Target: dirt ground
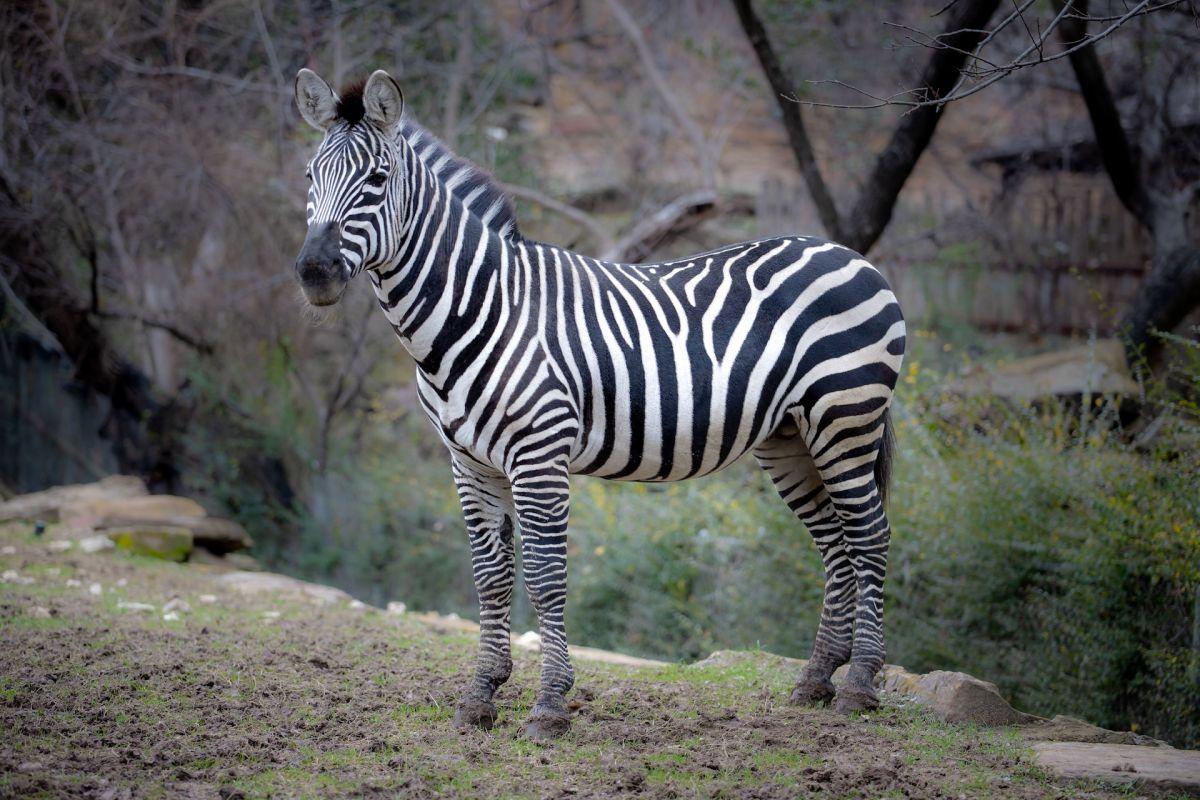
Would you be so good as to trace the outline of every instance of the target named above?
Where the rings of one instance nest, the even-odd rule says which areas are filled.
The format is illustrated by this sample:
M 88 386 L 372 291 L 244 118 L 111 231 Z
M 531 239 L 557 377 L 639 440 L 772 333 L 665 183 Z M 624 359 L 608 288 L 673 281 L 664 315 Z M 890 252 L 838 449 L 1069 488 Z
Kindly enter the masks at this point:
M 467 797 L 992 798 L 1128 797 L 1097 785 L 1054 782 L 1034 764 L 1028 746 L 1011 732 L 953 728 L 914 709 L 891 704 L 871 715 L 846 719 L 824 710 L 798 709 L 784 703 L 793 674 L 767 654 L 746 654 L 720 666 L 623 667 L 579 661 L 573 727 L 565 739 L 546 745 L 529 742 L 519 733 L 537 681 L 536 656 L 518 651 L 514 678 L 497 696 L 501 717 L 494 732 L 457 732 L 450 727 L 456 696 L 472 662 L 474 643 L 469 635 L 435 632 L 413 618 L 350 605 L 275 596 L 242 597 L 221 588 L 218 567 L 172 564 L 120 555 L 55 551 L 25 525 L 0 528 L 0 796 L 241 798 L 262 797 Z M 174 597 L 187 602 L 178 619 L 164 619 L 162 606 Z M 125 607 L 130 602 L 151 604 L 154 610 Z

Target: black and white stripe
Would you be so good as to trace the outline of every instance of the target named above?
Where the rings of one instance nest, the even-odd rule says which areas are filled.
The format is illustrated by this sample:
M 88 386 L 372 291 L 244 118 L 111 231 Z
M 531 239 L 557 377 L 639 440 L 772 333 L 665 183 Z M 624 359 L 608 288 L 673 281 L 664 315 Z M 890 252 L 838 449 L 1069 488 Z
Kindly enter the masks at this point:
M 871 681 L 885 656 L 880 616 L 889 531 L 883 504 L 887 412 L 904 351 L 905 327 L 894 295 L 880 274 L 857 253 L 814 237 L 783 237 L 739 244 L 677 261 L 645 266 L 608 263 L 520 237 L 509 201 L 494 184 L 411 121 L 384 131 L 368 119 L 333 121 L 312 164 L 309 222 L 341 224 L 343 257 L 353 273 L 367 271 L 385 315 L 416 362 L 419 400 L 449 449 L 471 542 L 481 613 L 481 649 L 475 680 L 458 719 L 490 726 L 492 693 L 511 673 L 508 615 L 514 576 L 514 531 L 518 531 L 528 594 L 537 612 L 543 645 L 541 685 L 531 733 L 556 733 L 566 726 L 565 694 L 574 683 L 563 623 L 570 473 L 621 480 L 672 481 L 713 473 L 751 451 L 820 547 L 827 574 L 826 598 L 812 658 L 792 697 L 803 702 L 830 700 L 832 670 L 849 660 L 851 678 L 837 697 L 843 710 L 872 706 Z M 366 179 L 382 173 L 387 178 L 375 188 Z

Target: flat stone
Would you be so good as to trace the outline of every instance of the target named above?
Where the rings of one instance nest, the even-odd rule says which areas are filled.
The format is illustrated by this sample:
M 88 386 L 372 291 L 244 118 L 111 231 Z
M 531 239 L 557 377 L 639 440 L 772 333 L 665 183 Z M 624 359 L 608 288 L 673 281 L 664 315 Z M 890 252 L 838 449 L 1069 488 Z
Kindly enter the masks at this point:
M 1169 747 L 1147 747 L 1134 745 L 1068 742 L 1040 742 L 1032 745 L 1039 765 L 1063 777 L 1078 779 L 1091 779 L 1115 783 L 1130 784 L 1165 790 L 1181 790 L 1193 793 L 1200 791 L 1200 751 L 1179 750 Z
M 171 495 L 146 495 L 146 496 L 98 498 L 61 507 L 61 520 L 70 527 L 86 530 L 117 527 L 144 522 L 179 526 L 180 519 L 196 519 L 206 517 L 206 512 L 202 506 L 190 499 Z
M 153 508 L 145 509 L 135 508 L 132 513 L 127 514 L 118 509 L 92 521 L 92 527 L 97 530 L 126 526 L 131 524 L 150 523 L 188 529 L 192 533 L 194 545 L 217 555 L 223 555 L 251 547 L 253 542 L 248 533 L 236 522 L 225 519 L 192 514 L 156 513 Z M 184 500 L 190 505 L 194 501 L 171 497 L 171 501 Z M 154 496 L 155 499 L 168 496 Z
M 220 584 L 246 595 L 266 594 L 287 595 L 307 598 L 327 603 L 352 601 L 350 595 L 336 588 L 308 582 L 278 574 L 265 572 L 236 571 L 217 576 L 214 580 Z
M 109 537 L 118 548 L 137 554 L 178 562 L 185 561 L 193 547 L 192 534 L 188 529 L 178 527 L 143 524 L 105 530 L 105 535 Z
M 1058 715 L 1050 719 L 1036 719 L 1021 726 L 1021 733 L 1027 739 L 1032 741 L 1097 743 L 1148 746 L 1158 746 L 1166 744 L 1152 737 L 1130 731 L 1114 731 L 1105 729 L 1075 718 L 1063 715 Z
M 0 523 L 17 520 L 55 522 L 60 521 L 60 512 L 65 506 L 109 498 L 124 498 L 148 495 L 145 485 L 139 478 L 133 476 L 113 475 L 94 483 L 57 486 L 41 491 L 18 496 L 0 504 Z

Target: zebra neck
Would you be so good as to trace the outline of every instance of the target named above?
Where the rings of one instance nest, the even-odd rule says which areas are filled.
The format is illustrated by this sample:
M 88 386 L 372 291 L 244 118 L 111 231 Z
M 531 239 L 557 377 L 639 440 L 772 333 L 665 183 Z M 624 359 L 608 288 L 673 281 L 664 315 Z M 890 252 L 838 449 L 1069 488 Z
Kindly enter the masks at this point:
M 492 333 L 514 301 L 512 267 L 519 259 L 519 244 L 496 234 L 418 160 L 411 172 L 405 211 L 395 222 L 403 238 L 402 253 L 395 264 L 375 275 L 375 290 L 381 306 L 405 347 L 434 386 L 444 385 L 441 377 L 455 356 Z

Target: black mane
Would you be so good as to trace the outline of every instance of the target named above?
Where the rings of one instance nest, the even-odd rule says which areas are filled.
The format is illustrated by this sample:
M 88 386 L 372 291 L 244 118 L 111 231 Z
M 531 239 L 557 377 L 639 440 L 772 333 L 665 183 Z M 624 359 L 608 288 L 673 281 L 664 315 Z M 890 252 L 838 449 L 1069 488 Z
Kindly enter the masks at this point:
M 500 235 L 511 240 L 520 240 L 521 236 L 517 224 L 514 203 L 497 179 L 484 169 L 457 154 L 426 129 L 406 115 L 399 127 L 399 135 L 404 138 L 430 170 L 467 206 L 468 210 Z M 353 125 L 363 119 L 365 112 L 363 93 L 366 82 L 361 80 L 345 86 L 340 93 L 336 111 L 338 119 Z
M 337 118 L 351 124 L 359 122 L 365 114 L 365 108 L 363 100 L 363 92 L 366 84 L 366 80 L 358 80 L 343 87 L 340 93 L 336 110 Z

